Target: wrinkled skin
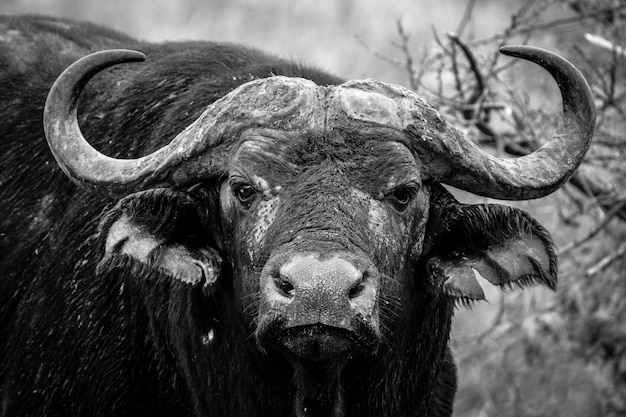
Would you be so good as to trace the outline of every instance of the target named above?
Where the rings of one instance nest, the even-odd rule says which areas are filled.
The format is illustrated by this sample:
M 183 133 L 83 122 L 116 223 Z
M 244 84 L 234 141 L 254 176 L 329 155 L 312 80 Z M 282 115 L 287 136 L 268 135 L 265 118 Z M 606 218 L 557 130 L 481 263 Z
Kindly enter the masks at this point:
M 256 337 L 261 348 L 284 350 L 296 369 L 308 377 L 309 369 L 322 366 L 315 361 L 330 362 L 331 371 L 318 385 L 334 384 L 340 386 L 341 368 L 353 350 L 360 356 L 373 356 L 383 339 L 392 341 L 389 329 L 381 328 L 381 316 L 396 315 L 399 308 L 407 308 L 402 288 L 410 287 L 410 253 L 421 253 L 424 228 L 428 213 L 428 189 L 423 189 L 415 161 L 406 147 L 392 140 L 388 142 L 351 140 L 350 135 L 338 133 L 330 138 L 320 138 L 313 133 L 305 143 L 278 132 L 251 132 L 244 136 L 229 166 L 229 180 L 222 185 L 221 207 L 225 220 L 225 235 L 235 237 L 226 251 L 235 255 L 231 262 L 241 287 L 234 290 L 243 294 L 259 294 L 258 311 L 243 302 L 242 311 L 251 311 L 251 321 L 257 325 Z M 353 265 L 360 271 L 368 271 L 367 276 L 350 295 L 350 284 L 336 286 L 341 276 L 322 276 L 318 282 L 307 270 L 317 263 L 330 262 L 335 258 L 343 259 L 348 268 Z M 349 341 L 341 340 L 334 342 L 353 346 L 336 346 L 326 340 L 337 352 L 316 352 L 316 337 L 305 337 L 307 326 L 321 325 L 349 332 Z M 305 270 L 295 271 L 290 283 L 277 283 L 272 271 L 301 261 Z M 241 198 L 247 184 L 253 184 L 258 191 L 251 197 Z M 288 285 L 293 295 L 285 294 L 280 285 Z M 313 392 L 301 392 L 303 396 L 319 396 L 313 387 Z M 324 287 L 323 297 L 315 293 L 318 287 Z M 332 403 L 341 399 L 333 398 L 325 400 Z M 285 329 L 294 330 L 287 337 Z
M 119 67 L 97 76 L 82 95 L 79 116 L 84 134 L 99 150 L 116 157 L 137 157 L 158 148 L 198 117 L 207 105 L 248 80 L 279 75 L 305 77 L 323 86 L 342 82 L 336 77 L 243 47 L 198 43 L 151 45 L 93 26 L 42 18 L 20 21 L 2 18 L 0 28 L 13 43 L 0 43 L 5 70 L 0 70 L 2 161 L 0 222 L 0 325 L 6 337 L 0 338 L 0 416 L 148 416 L 296 416 L 451 416 L 457 378 L 449 347 L 450 325 L 455 304 L 480 300 L 482 291 L 474 285 L 473 267 L 499 285 L 541 283 L 555 287 L 556 261 L 547 232 L 523 211 L 499 205 L 460 205 L 449 193 L 420 170 L 420 163 L 395 136 L 372 138 L 348 129 L 309 131 L 246 129 L 228 152 L 220 172 L 183 188 L 147 189 L 116 200 L 84 192 L 67 180 L 46 148 L 41 121 L 44 97 L 60 71 L 76 58 L 98 49 L 121 47 L 143 50 L 156 64 L 152 66 Z

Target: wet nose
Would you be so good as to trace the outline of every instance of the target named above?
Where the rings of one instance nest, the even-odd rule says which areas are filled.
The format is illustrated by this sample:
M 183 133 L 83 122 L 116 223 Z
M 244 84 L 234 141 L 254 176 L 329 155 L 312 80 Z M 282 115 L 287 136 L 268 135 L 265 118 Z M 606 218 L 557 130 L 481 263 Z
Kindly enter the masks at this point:
M 272 298 L 277 302 L 284 305 L 291 305 L 290 324 L 294 326 L 320 323 L 341 327 L 348 327 L 347 320 L 356 313 L 367 317 L 373 313 L 377 289 L 377 275 L 371 264 L 364 260 L 339 255 L 323 257 L 313 253 L 291 255 L 284 263 L 275 266 L 271 271 Z

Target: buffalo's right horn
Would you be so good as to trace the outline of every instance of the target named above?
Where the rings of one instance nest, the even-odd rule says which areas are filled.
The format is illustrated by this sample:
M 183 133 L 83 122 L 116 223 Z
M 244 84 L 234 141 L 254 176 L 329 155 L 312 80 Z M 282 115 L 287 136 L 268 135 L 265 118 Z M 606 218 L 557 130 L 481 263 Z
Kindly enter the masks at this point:
M 88 55 L 75 62 L 60 75 L 49 92 L 44 109 L 44 129 L 49 146 L 57 162 L 66 175 L 83 188 L 107 194 L 120 196 L 143 188 L 148 184 L 155 186 L 172 182 L 161 178 L 155 178 L 155 173 L 159 172 L 158 168 L 173 156 L 187 148 L 184 144 L 186 140 L 185 135 L 179 135 L 167 145 L 148 155 L 135 159 L 118 159 L 104 155 L 89 144 L 80 131 L 77 118 L 77 108 L 80 94 L 90 79 L 103 70 L 116 64 L 145 61 L 145 55 L 139 52 L 130 50 L 108 50 Z
M 72 179 L 83 187 L 97 189 L 103 186 L 109 188 L 119 184 L 128 184 L 140 181 L 150 174 L 152 167 L 159 164 L 171 151 L 165 147 L 151 154 L 135 160 L 116 159 L 105 155 L 93 148 L 84 138 L 78 125 L 77 116 L 77 107 L 80 94 L 87 82 L 99 72 L 108 67 L 121 63 L 142 61 L 146 58 L 143 53 L 127 50 L 109 50 L 89 55 L 79 60 L 66 69 L 62 75 L 58 78 L 49 92 L 44 111 L 44 128 L 50 149 L 62 170 Z

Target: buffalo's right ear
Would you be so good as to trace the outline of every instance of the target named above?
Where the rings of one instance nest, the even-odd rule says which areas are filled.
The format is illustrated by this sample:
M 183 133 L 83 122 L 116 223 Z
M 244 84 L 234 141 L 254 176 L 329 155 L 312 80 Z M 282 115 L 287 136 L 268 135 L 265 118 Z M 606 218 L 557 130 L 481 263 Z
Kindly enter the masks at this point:
M 104 244 L 104 256 L 97 269 L 100 273 L 129 259 L 151 269 L 156 269 L 170 277 L 191 285 L 202 285 L 206 288 L 210 287 L 219 277 L 222 258 L 214 247 L 210 233 L 206 230 L 208 210 L 202 201 L 188 193 L 166 189 L 153 189 L 132 194 L 122 199 L 104 215 L 99 227 L 100 237 Z
M 555 290 L 557 278 L 556 256 L 549 233 L 534 219 L 528 213 L 512 207 L 495 204 L 460 204 L 444 189 L 433 192 L 428 230 L 430 248 L 426 265 L 427 273 L 436 287 L 442 288 L 445 294 L 466 303 L 485 299 L 484 292 L 475 275 L 474 271 L 493 284 L 505 288 L 513 286 L 524 286 L 539 283 Z

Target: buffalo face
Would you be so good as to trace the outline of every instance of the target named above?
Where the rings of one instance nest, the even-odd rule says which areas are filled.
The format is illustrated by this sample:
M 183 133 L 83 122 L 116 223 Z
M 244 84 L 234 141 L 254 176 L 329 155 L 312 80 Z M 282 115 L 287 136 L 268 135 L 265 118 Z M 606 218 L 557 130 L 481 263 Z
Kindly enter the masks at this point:
M 233 155 L 229 168 L 229 179 L 223 183 L 220 194 L 225 236 L 230 236 L 227 253 L 234 254 L 231 263 L 237 277 L 238 293 L 245 294 L 241 311 L 247 311 L 256 325 L 255 335 L 261 348 L 279 349 L 292 359 L 325 360 L 345 357 L 355 353 L 372 355 L 381 341 L 381 315 L 390 314 L 389 310 L 401 303 L 403 282 L 410 266 L 410 253 L 420 253 L 428 210 L 428 191 L 422 184 L 417 164 L 409 149 L 391 138 L 381 142 L 380 138 L 364 141 L 350 140 L 350 134 L 338 132 L 331 138 L 321 138 L 316 131 L 293 134 L 267 130 L 245 134 Z

